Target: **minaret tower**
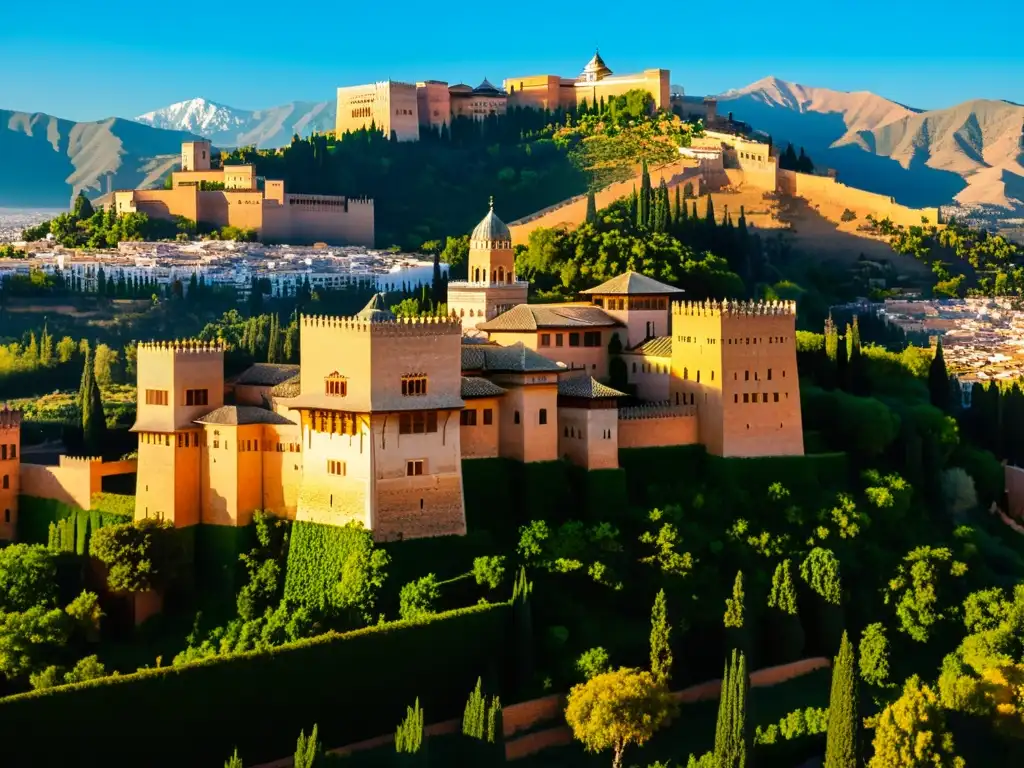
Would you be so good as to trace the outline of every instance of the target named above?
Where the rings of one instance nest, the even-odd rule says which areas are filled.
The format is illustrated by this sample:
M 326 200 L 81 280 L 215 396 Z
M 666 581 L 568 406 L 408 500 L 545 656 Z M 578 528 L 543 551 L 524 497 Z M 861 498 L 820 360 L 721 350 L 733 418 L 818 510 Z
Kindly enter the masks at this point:
M 20 489 L 20 432 L 22 415 L 20 411 L 9 409 L 5 404 L 0 410 L 0 541 L 13 541 L 16 537 L 16 531 L 18 504 L 18 496 Z
M 529 283 L 516 277 L 510 230 L 494 212 L 493 196 L 490 200 L 490 210 L 470 235 L 470 247 L 468 263 L 468 281 L 450 281 L 448 285 L 448 310 L 460 318 L 465 331 L 474 330 L 478 324 L 485 322 L 519 304 L 526 303 Z

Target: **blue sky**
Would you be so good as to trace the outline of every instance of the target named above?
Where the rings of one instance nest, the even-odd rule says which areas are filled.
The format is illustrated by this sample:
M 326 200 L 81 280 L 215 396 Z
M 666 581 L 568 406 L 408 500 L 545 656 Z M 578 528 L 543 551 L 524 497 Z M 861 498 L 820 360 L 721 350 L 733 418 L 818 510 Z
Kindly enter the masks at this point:
M 664 66 L 689 94 L 717 93 L 771 75 L 799 83 L 848 90 L 869 90 L 917 108 L 942 108 L 972 98 L 998 98 L 1024 103 L 1024 48 L 1018 35 L 1022 16 L 1019 0 L 991 0 L 983 4 L 984 18 L 971 18 L 970 7 L 947 0 L 916 3 L 872 0 L 831 2 L 796 0 L 780 6 L 744 0 L 724 5 L 604 2 L 543 4 L 552 17 L 544 24 L 535 26 L 535 3 L 413 3 L 403 0 L 349 4 L 251 2 L 226 6 L 141 3 L 137 0 L 102 0 L 91 7 L 76 0 L 50 0 L 46 3 L 0 2 L 0 109 L 44 112 L 75 120 L 128 117 L 199 95 L 238 108 L 268 107 L 293 100 L 329 100 L 338 86 L 389 78 L 398 80 L 437 79 L 475 84 L 486 76 L 497 84 L 505 76 L 546 73 L 576 75 L 598 44 L 611 70 L 625 72 Z M 635 21 L 628 15 L 630 6 L 644 9 Z M 202 27 L 189 30 L 193 18 Z

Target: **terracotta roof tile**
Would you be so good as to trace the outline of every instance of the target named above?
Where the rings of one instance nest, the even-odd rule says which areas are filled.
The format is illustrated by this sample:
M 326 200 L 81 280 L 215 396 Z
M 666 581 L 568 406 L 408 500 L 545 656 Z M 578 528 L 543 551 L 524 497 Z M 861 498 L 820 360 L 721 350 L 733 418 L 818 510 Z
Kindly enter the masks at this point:
M 256 363 L 248 368 L 235 378 L 233 383 L 237 385 L 262 386 L 276 386 L 296 376 L 299 371 L 299 365 L 261 363 Z
M 638 344 L 626 351 L 626 353 L 640 354 L 645 356 L 669 358 L 672 354 L 672 336 L 653 336 L 645 339 Z
M 535 351 L 526 347 L 520 341 L 513 345 L 505 346 L 493 344 L 463 344 L 462 349 L 462 371 L 521 372 L 559 372 L 565 369 L 562 366 L 544 357 Z
M 506 391 L 505 389 L 484 378 L 469 376 L 463 376 L 461 384 L 461 395 L 463 399 L 479 397 L 493 397 L 503 395 Z
M 663 294 L 682 294 L 683 290 L 667 285 L 637 272 L 629 271 L 592 288 L 579 292 L 583 294 L 610 295 L 640 295 Z
M 591 304 L 579 303 L 563 305 L 540 305 L 520 304 L 485 323 L 478 325 L 478 329 L 485 331 L 533 331 L 546 328 L 584 328 L 622 326 L 621 322 L 609 315 L 601 308 Z
M 229 425 L 273 424 L 288 425 L 295 425 L 292 421 L 272 411 L 254 406 L 229 406 L 221 407 L 195 420 L 195 423 L 204 424 Z
M 627 395 L 619 391 L 605 385 L 588 376 L 576 376 L 562 379 L 558 386 L 558 394 L 562 396 L 591 399 L 613 398 Z

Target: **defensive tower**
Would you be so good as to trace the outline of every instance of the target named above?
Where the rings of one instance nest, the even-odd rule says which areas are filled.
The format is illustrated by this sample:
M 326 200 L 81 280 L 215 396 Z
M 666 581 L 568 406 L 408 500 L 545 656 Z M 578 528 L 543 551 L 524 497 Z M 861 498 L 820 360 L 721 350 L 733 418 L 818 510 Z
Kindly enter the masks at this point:
M 20 432 L 22 415 L 20 411 L 10 409 L 5 405 L 0 411 L 0 516 L 0 540 L 11 541 L 15 540 L 20 484 Z

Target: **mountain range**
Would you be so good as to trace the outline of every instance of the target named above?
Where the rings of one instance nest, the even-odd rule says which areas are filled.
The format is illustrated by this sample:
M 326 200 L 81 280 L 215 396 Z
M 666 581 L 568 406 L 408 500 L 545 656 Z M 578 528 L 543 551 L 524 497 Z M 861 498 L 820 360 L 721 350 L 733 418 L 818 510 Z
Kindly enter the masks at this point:
M 993 210 L 1001 217 L 1024 216 L 1024 106 L 996 100 L 974 100 L 944 109 L 926 111 L 907 106 L 869 92 L 849 92 L 806 86 L 769 76 L 750 85 L 718 95 L 719 114 L 729 113 L 772 137 L 776 144 L 788 141 L 805 148 L 819 167 L 835 168 L 843 183 L 895 197 L 899 202 L 914 206 L 956 204 Z M 293 137 L 334 127 L 335 103 L 297 101 L 267 109 L 244 111 L 198 97 L 126 120 L 117 118 L 79 124 L 47 115 L 0 111 L 0 206 L 64 207 L 80 189 L 94 196 L 115 188 L 154 185 L 177 160 L 181 141 L 204 137 L 219 147 L 251 145 L 266 148 L 286 145 Z
M 233 147 L 254 145 L 260 148 L 273 148 L 287 145 L 295 134 L 304 137 L 315 131 L 322 132 L 335 129 L 335 102 L 311 102 L 297 101 L 275 107 L 255 111 L 238 109 L 200 98 L 195 98 L 138 116 L 134 121 L 154 127 L 195 133 L 210 139 L 217 147 Z
M 869 92 L 847 92 L 804 86 L 769 77 L 718 96 L 719 114 L 727 113 L 771 135 L 776 142 L 787 141 L 804 147 L 817 165 L 837 169 L 840 180 L 852 186 L 895 197 L 900 202 L 913 206 L 956 204 L 966 207 L 981 206 L 1000 209 L 1007 214 L 1024 212 L 1024 106 L 997 100 L 972 100 L 949 108 L 925 111 L 909 107 Z

